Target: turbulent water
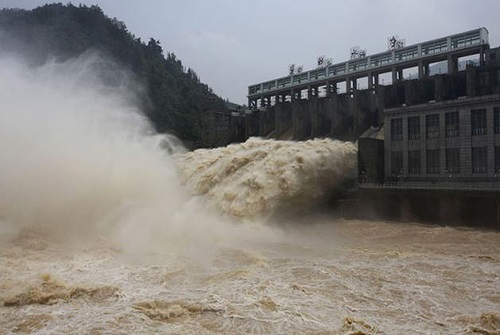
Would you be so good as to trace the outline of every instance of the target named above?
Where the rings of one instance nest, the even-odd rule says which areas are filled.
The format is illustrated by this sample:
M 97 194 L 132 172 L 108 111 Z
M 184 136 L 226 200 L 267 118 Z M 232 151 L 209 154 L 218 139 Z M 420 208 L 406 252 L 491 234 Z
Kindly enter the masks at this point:
M 245 218 L 262 216 L 273 212 L 309 207 L 323 198 L 332 190 L 340 186 L 344 180 L 351 178 L 356 170 L 356 148 L 355 144 L 325 139 L 300 142 L 265 140 L 253 138 L 242 144 L 234 144 L 223 148 L 202 150 L 176 156 L 181 174 L 193 193 L 205 195 L 223 212 L 233 216 Z
M 209 256 L 175 251 L 132 259 L 102 239 L 84 249 L 69 251 L 42 231 L 24 230 L 1 248 L 0 297 L 4 304 L 0 309 L 1 329 L 3 333 L 100 333 L 261 334 L 285 334 L 294 333 L 325 334 L 496 334 L 500 331 L 499 253 L 499 237 L 497 233 L 379 222 L 342 221 L 334 222 L 326 218 L 309 218 L 299 223 L 307 226 L 280 233 L 267 232 L 261 239 L 255 236 L 230 243 L 226 240 L 213 246 Z
M 8 57 L 0 59 L 0 300 L 0 334 L 22 333 L 59 334 L 75 333 L 102 334 L 161 333 L 186 334 L 500 334 L 500 236 L 498 232 L 396 223 L 340 220 L 326 214 L 317 214 L 316 204 L 356 172 L 356 149 L 354 144 L 328 140 L 315 140 L 302 143 L 254 139 L 224 148 L 185 153 L 171 137 L 155 137 L 136 105 L 136 85 L 129 75 L 94 54 L 64 63 L 50 63 L 36 70 Z M 296 215 L 281 216 L 278 224 L 273 214 L 282 212 Z M 103 68 L 114 75 L 102 77 Z

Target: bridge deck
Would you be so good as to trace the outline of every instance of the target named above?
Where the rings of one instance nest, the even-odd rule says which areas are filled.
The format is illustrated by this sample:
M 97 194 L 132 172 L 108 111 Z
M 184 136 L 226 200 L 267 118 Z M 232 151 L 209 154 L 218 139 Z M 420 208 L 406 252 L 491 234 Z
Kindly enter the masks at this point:
M 370 74 L 374 75 L 391 71 L 394 67 L 405 68 L 416 66 L 422 63 L 431 63 L 446 60 L 448 56 L 461 57 L 480 52 L 481 48 L 488 46 L 488 31 L 485 27 L 409 46 L 396 50 L 392 50 L 368 56 L 363 58 L 351 60 L 276 79 L 253 85 L 248 87 L 248 98 L 258 98 L 264 95 L 271 95 L 284 90 L 299 89 L 312 85 L 321 85 L 330 82 L 341 82 L 349 78 L 361 78 Z

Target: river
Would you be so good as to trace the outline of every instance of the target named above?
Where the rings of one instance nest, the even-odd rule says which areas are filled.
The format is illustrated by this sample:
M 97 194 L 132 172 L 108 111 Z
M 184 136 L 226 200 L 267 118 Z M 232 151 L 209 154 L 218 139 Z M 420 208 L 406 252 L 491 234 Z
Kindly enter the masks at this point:
M 300 142 L 253 139 L 223 148 L 186 152 L 169 137 L 154 135 L 124 86 L 110 88 L 96 80 L 92 70 L 99 57 L 59 64 L 54 62 L 36 70 L 9 59 L 0 59 L 0 217 L 0 334 L 23 333 L 56 334 L 130 334 L 134 333 L 207 334 L 500 334 L 500 236 L 499 232 L 467 228 L 430 226 L 414 223 L 345 220 L 323 207 L 331 192 L 346 187 L 345 182 L 356 174 L 356 144 L 323 139 Z

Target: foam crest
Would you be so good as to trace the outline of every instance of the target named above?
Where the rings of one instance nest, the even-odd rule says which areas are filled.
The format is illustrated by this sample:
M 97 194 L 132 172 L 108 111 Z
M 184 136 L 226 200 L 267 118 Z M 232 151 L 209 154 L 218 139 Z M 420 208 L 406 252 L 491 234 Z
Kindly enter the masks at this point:
M 209 149 L 201 149 L 182 155 L 175 156 L 186 184 L 195 193 L 205 195 L 211 199 L 213 204 L 222 211 L 233 216 L 249 218 L 263 216 L 284 208 L 303 208 L 312 205 L 340 185 L 345 180 L 353 177 L 357 163 L 356 146 L 352 143 L 326 139 L 318 139 L 301 142 L 266 140 L 258 138 L 252 138 L 241 144 L 233 144 L 223 148 Z

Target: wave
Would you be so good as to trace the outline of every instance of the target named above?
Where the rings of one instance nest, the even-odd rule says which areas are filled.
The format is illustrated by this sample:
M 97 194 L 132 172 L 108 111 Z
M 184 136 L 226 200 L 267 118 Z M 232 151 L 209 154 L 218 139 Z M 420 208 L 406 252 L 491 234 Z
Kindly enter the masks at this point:
M 221 211 L 235 217 L 246 218 L 262 217 L 278 211 L 309 207 L 319 201 L 330 192 L 341 185 L 345 180 L 354 177 L 357 164 L 357 148 L 353 143 L 327 139 L 316 139 L 303 142 L 268 140 L 257 138 L 251 138 L 244 143 L 230 145 L 226 147 L 213 149 L 201 149 L 181 155 L 174 156 L 184 181 L 193 193 L 206 196 L 211 199 L 212 205 Z

